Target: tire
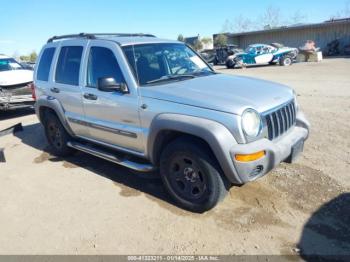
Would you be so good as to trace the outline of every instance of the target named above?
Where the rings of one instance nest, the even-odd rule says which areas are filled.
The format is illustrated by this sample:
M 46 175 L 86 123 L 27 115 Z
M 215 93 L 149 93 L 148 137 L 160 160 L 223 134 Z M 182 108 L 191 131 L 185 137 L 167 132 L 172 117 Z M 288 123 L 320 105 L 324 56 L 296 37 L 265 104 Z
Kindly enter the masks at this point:
M 71 141 L 71 138 L 63 126 L 58 118 L 54 113 L 48 112 L 45 117 L 44 126 L 45 130 L 45 134 L 51 150 L 53 154 L 57 156 L 62 157 L 68 156 L 75 152 L 75 150 L 67 146 L 67 142 Z
M 286 55 L 282 57 L 281 58 L 279 62 L 281 67 L 282 66 L 288 66 L 292 65 L 293 61 L 293 60 L 290 56 Z
M 215 66 L 218 65 L 218 60 L 215 56 L 213 63 Z
M 230 59 L 229 58 L 226 62 L 226 67 L 229 69 L 233 69 L 235 66 L 235 61 Z
M 211 209 L 221 200 L 224 198 L 228 190 L 229 184 L 226 179 L 220 174 L 221 172 L 216 160 L 210 151 L 199 141 L 195 139 L 183 138 L 178 138 L 167 145 L 161 154 L 160 161 L 160 170 L 161 178 L 166 189 L 172 198 L 183 208 L 189 211 L 201 213 Z

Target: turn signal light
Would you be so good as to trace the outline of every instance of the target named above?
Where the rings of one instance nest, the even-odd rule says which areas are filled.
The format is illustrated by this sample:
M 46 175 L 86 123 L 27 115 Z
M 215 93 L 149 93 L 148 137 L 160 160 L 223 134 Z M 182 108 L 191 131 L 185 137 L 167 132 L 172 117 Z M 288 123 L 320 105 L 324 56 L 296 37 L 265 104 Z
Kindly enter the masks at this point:
M 235 157 L 236 160 L 242 162 L 248 162 L 257 160 L 265 156 L 265 151 L 260 151 L 255 153 L 249 154 L 236 154 Z

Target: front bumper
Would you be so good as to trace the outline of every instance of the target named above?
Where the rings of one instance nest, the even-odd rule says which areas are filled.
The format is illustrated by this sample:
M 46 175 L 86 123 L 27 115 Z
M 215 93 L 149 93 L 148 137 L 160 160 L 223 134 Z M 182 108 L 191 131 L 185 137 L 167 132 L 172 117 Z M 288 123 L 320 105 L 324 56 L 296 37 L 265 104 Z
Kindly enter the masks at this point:
M 309 124 L 302 113 L 300 111 L 297 116 L 297 124 L 279 138 L 271 141 L 266 138 L 262 139 L 246 144 L 237 144 L 231 147 L 230 154 L 237 174 L 242 182 L 243 183 L 252 181 L 264 175 L 270 171 L 280 163 L 290 158 L 292 152 L 292 148 L 298 141 L 307 139 L 309 134 Z M 241 162 L 236 160 L 234 156 L 237 154 L 250 154 L 260 151 L 265 151 L 265 156 L 257 160 L 248 162 Z
M 0 110 L 7 110 L 20 108 L 24 107 L 33 106 L 35 102 L 35 101 L 32 96 L 33 95 L 20 95 L 12 96 L 6 95 L 8 96 L 2 95 L 0 95 Z

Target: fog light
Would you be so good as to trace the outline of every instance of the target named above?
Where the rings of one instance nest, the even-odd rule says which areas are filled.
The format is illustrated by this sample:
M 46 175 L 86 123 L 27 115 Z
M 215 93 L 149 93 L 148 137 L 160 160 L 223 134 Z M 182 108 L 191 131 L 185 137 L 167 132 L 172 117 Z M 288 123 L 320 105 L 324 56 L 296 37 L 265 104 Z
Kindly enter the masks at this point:
M 242 162 L 248 162 L 257 160 L 265 156 L 265 151 L 260 151 L 255 153 L 249 154 L 236 154 L 235 157 L 236 160 Z

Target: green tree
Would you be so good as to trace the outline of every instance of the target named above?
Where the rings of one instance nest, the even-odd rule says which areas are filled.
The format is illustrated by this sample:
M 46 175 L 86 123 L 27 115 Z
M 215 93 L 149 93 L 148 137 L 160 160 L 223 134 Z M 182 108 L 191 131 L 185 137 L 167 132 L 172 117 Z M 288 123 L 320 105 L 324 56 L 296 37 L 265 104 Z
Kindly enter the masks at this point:
M 197 40 L 196 40 L 193 46 L 193 48 L 197 51 L 201 50 L 202 48 L 203 50 L 203 45 L 201 41 Z
M 201 40 L 201 42 L 205 45 L 212 43 L 212 38 L 208 37 L 203 37 Z
M 185 42 L 185 39 L 183 35 L 181 34 L 179 34 L 177 38 L 178 41 Z
M 216 36 L 214 40 L 214 45 L 219 47 L 226 46 L 228 42 L 228 40 L 227 36 L 223 34 L 220 34 Z
M 36 61 L 37 57 L 37 53 L 34 51 L 32 51 L 29 56 L 29 61 L 34 63 Z
M 23 55 L 22 55 L 19 57 L 21 61 L 29 61 L 29 56 Z

